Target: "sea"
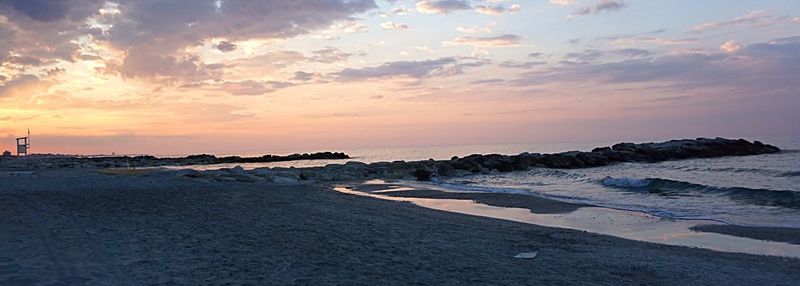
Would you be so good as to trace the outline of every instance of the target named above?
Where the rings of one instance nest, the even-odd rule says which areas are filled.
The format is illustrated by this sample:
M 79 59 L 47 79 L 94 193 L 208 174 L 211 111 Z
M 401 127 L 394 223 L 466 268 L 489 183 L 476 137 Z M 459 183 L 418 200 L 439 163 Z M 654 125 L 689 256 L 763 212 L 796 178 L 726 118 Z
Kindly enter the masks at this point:
M 669 161 L 657 163 L 623 163 L 600 167 L 570 170 L 539 168 L 509 173 L 480 174 L 463 177 L 437 179 L 434 183 L 452 190 L 524 194 L 571 202 L 586 203 L 603 207 L 641 212 L 668 219 L 707 220 L 739 225 L 800 228 L 800 136 L 794 137 L 748 138 L 777 146 L 785 151 L 777 154 Z M 358 148 L 329 151 L 344 151 L 353 158 L 346 160 L 301 161 L 251 164 L 241 164 L 244 168 L 271 167 L 305 167 L 341 164 L 347 161 L 375 162 L 405 160 L 449 159 L 454 156 L 462 157 L 472 154 L 487 154 L 552 153 L 577 150 L 585 151 L 619 142 L 588 142 L 584 143 L 520 144 L 379 148 Z M 216 165 L 201 168 L 232 167 Z

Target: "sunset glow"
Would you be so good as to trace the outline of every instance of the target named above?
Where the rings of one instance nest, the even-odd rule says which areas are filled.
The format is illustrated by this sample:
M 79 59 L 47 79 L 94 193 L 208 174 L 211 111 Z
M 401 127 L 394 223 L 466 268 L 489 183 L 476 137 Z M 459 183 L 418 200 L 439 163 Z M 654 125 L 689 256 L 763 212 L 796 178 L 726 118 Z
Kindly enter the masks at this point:
M 165 154 L 258 152 L 388 146 L 516 143 L 710 136 L 800 135 L 800 19 L 800 1 L 652 1 L 636 0 L 516 1 L 510 0 L 374 1 L 370 0 L 214 1 L 104 1 L 100 0 L 34 1 L 0 1 L 0 150 L 13 150 L 14 138 L 31 131 L 34 153 L 138 153 Z

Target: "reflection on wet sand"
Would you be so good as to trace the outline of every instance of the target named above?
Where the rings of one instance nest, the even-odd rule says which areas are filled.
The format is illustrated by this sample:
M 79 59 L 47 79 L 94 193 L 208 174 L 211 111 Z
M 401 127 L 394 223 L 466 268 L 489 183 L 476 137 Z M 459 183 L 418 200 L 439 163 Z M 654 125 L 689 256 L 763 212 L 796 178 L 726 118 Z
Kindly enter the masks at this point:
M 402 197 L 382 195 L 391 192 L 410 191 L 415 189 L 396 184 L 389 185 L 376 181 L 369 181 L 364 184 L 353 186 L 341 186 L 334 188 L 338 192 L 395 201 L 410 202 L 426 208 L 478 216 L 488 217 L 544 226 L 572 229 L 636 240 L 663 244 L 704 248 L 718 251 L 793 257 L 800 257 L 800 245 L 760 240 L 714 233 L 691 231 L 691 227 L 699 225 L 721 224 L 715 221 L 666 219 L 644 213 L 597 207 L 580 207 L 571 212 L 542 214 L 533 209 L 494 206 L 473 201 L 469 199 L 454 199 Z

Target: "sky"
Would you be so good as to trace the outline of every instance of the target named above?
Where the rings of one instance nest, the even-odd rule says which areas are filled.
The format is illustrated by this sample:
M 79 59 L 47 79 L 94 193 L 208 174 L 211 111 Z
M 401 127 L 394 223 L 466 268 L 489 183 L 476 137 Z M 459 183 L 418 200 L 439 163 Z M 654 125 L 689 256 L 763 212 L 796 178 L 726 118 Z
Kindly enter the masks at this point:
M 237 153 L 370 147 L 645 140 L 658 138 L 800 136 L 800 0 L 423 0 L 215 0 L 0 0 L 0 149 L 14 150 L 14 140 L 30 128 L 33 153 L 102 154 L 142 154 Z

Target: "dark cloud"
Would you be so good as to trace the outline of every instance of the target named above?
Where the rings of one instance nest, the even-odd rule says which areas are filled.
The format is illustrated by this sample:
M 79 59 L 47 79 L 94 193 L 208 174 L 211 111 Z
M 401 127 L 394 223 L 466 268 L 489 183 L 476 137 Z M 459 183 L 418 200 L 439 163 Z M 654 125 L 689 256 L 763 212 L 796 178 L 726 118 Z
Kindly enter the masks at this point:
M 8 0 L 6 1 L 0 2 L 0 5 L 6 5 L 17 12 L 21 13 L 34 20 L 46 22 L 58 21 L 64 19 L 69 8 L 67 1 L 55 0 Z
M 301 81 L 309 81 L 313 79 L 316 75 L 315 73 L 311 73 L 302 71 L 297 71 L 292 79 L 294 80 Z
M 45 61 L 46 60 L 40 58 L 29 56 L 14 56 L 6 58 L 6 63 L 13 64 L 25 67 L 26 66 L 37 66 L 42 65 Z
M 602 51 L 592 49 L 588 49 L 584 51 L 577 53 L 567 53 L 564 58 L 568 61 L 576 63 L 589 63 L 594 62 L 600 59 L 605 53 Z
M 120 40 L 117 44 L 126 45 L 138 43 L 142 40 L 149 42 L 168 39 L 164 44 L 179 47 L 196 44 L 198 40 L 216 37 L 223 37 L 230 41 L 258 38 L 286 38 L 306 33 L 313 30 L 326 27 L 338 20 L 348 20 L 353 14 L 363 12 L 376 7 L 372 0 L 340 0 L 320 1 L 316 0 L 246 1 L 222 1 L 218 8 L 213 1 L 179 0 L 145 0 L 143 1 L 131 1 L 121 6 L 122 18 L 115 22 L 128 25 L 114 27 L 109 31 L 112 35 L 118 31 L 130 36 L 125 30 L 133 27 L 137 33 L 133 37 L 136 41 L 132 43 L 127 39 Z
M 45 70 L 46 74 L 48 77 L 57 75 L 62 73 L 66 71 L 66 69 L 57 67 L 53 68 L 52 68 Z
M 10 60 L 25 61 L 24 65 L 49 65 L 55 60 L 73 61 L 79 46 L 75 41 L 77 37 L 88 33 L 88 29 L 85 23 L 88 18 L 97 12 L 102 5 L 103 0 L 55 0 L 51 1 L 39 0 L 7 0 L 0 2 L 0 18 L 5 18 L 0 24 L 0 64 L 9 63 Z M 16 59 L 9 59 L 8 55 L 15 55 Z
M 233 43 L 226 41 L 221 41 L 213 47 L 222 52 L 227 52 L 234 51 L 237 47 L 237 45 Z
M 627 7 L 627 3 L 623 1 L 619 0 L 601 0 L 595 4 L 590 6 L 580 8 L 571 13 L 569 17 L 584 16 L 582 15 L 597 14 L 607 12 L 617 11 Z
M 418 79 L 425 78 L 433 75 L 446 73 L 447 67 L 455 65 L 459 61 L 455 58 L 451 57 L 439 58 L 441 59 L 418 61 L 404 61 L 390 62 L 374 67 L 369 67 L 357 69 L 350 68 L 340 71 L 336 75 L 339 79 L 345 81 L 378 78 L 389 78 L 404 77 Z
M 14 29 L 8 29 L 5 24 L 0 24 L 0 35 L 4 39 L 0 45 L 0 63 L 5 63 L 9 54 L 25 57 L 32 63 L 43 64 L 55 59 L 72 61 L 78 56 L 79 45 L 75 40 L 81 36 L 90 35 L 95 40 L 127 54 L 122 63 L 110 64 L 108 70 L 132 77 L 149 78 L 173 77 L 176 82 L 189 75 L 189 80 L 206 73 L 204 63 L 188 54 L 186 48 L 200 45 L 209 39 L 225 39 L 214 47 L 222 51 L 234 50 L 236 41 L 255 39 L 285 39 L 330 26 L 338 21 L 351 21 L 354 15 L 377 7 L 373 0 L 286 0 L 264 1 L 251 0 L 231 1 L 191 0 L 120 0 L 110 4 L 102 0 L 9 0 L 0 2 L 0 16 L 5 16 Z M 86 25 L 89 19 L 98 25 Z

